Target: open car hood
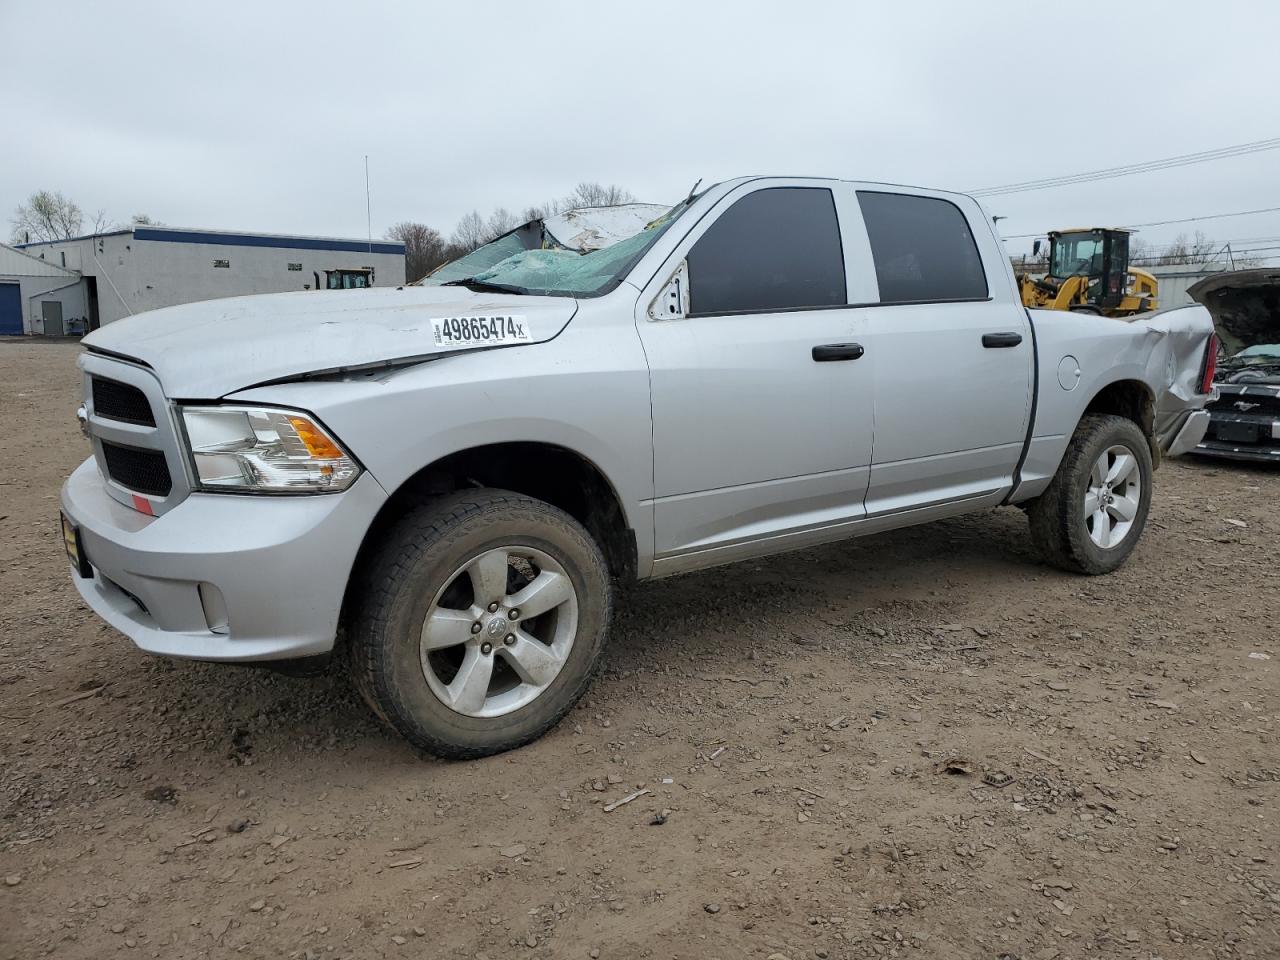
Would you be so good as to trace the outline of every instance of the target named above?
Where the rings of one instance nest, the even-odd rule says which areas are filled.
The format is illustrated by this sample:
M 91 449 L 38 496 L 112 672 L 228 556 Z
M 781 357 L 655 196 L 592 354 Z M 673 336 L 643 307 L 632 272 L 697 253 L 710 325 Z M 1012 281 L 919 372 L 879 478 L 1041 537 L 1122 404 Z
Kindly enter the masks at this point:
M 1203 279 L 1188 288 L 1188 294 L 1208 309 L 1221 336 L 1230 353 L 1255 344 L 1280 342 L 1280 269 L 1273 267 L 1220 273 Z
M 252 386 L 357 368 L 416 363 L 444 353 L 541 343 L 558 335 L 578 309 L 575 299 L 474 292 L 462 287 L 412 287 L 289 293 L 220 299 L 170 307 L 122 319 L 91 333 L 82 341 L 91 350 L 132 359 L 154 369 L 169 397 L 185 399 L 214 399 Z M 515 317 L 528 332 L 528 340 L 457 346 L 437 342 L 433 319 Z

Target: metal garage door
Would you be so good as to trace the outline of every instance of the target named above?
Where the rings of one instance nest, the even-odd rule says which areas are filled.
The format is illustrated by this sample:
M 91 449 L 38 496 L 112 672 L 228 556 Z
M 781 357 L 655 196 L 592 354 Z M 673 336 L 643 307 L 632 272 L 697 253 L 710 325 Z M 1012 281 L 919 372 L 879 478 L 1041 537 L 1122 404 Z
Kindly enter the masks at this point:
M 15 334 L 20 336 L 23 332 L 23 318 L 22 303 L 19 284 L 15 283 L 0 283 L 0 335 Z

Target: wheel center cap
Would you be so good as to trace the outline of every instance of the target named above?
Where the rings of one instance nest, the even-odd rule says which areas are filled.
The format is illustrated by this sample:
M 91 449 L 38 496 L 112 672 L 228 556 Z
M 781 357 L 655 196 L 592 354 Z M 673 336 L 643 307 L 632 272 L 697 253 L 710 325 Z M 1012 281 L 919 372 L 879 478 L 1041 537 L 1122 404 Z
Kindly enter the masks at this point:
M 508 632 L 509 626 L 509 621 L 504 615 L 498 614 L 489 620 L 486 630 L 487 634 L 490 638 L 498 638 L 503 636 Z

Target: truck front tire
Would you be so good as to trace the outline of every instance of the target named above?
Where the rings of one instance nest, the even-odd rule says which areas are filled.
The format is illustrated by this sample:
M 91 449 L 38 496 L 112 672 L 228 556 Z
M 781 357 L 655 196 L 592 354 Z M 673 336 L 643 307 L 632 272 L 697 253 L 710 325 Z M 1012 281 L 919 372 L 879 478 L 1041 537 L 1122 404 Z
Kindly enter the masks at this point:
M 1032 539 L 1048 562 L 1067 571 L 1092 575 L 1111 572 L 1123 564 L 1135 547 L 1147 520 L 1152 490 L 1152 460 L 1147 438 L 1133 421 L 1115 415 L 1087 415 L 1080 422 L 1050 486 L 1028 509 Z
M 602 656 L 611 613 L 611 586 L 604 558 L 588 532 L 568 514 L 542 501 L 504 491 L 479 489 L 450 494 L 405 515 L 369 565 L 352 619 L 349 639 L 353 680 L 380 718 L 418 747 L 445 759 L 474 759 L 525 745 L 553 727 L 585 692 Z

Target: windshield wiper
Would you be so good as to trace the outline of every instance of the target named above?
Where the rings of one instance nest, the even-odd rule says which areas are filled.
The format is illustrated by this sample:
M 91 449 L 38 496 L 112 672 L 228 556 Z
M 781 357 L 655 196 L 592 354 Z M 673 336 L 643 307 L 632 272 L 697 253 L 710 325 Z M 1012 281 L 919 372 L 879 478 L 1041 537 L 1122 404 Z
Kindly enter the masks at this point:
M 522 295 L 527 294 L 527 290 L 521 287 L 495 283 L 474 277 L 467 277 L 443 283 L 439 286 L 463 286 L 476 291 L 487 291 L 511 293 Z

